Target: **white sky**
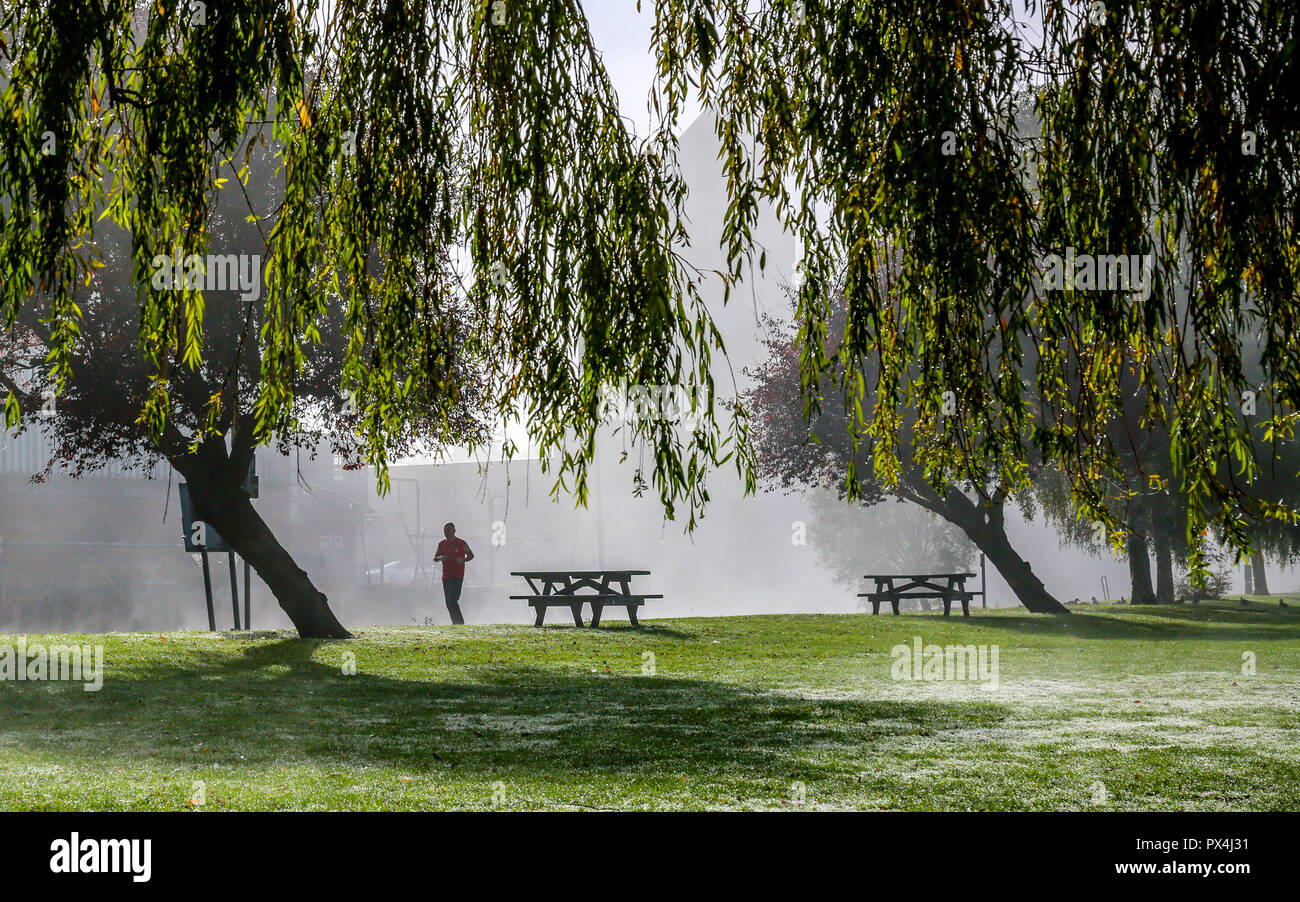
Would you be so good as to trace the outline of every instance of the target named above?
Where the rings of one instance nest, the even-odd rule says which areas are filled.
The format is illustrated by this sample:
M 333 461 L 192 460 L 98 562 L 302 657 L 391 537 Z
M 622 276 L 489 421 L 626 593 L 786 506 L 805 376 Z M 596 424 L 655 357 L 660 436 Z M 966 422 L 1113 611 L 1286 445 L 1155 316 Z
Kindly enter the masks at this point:
M 623 115 L 633 121 L 637 135 L 648 134 L 650 119 L 647 102 L 656 71 L 650 45 L 654 18 L 654 0 L 642 0 L 639 12 L 637 0 L 582 0 L 581 5 L 586 13 L 596 47 L 600 51 L 612 82 L 618 94 Z M 683 130 L 694 120 L 694 107 L 688 110 L 679 125 Z
M 637 134 L 647 134 L 650 119 L 646 104 L 655 73 L 655 66 L 650 47 L 654 16 L 654 0 L 601 0 L 580 0 L 580 4 L 586 14 L 596 46 L 603 56 L 608 73 L 618 93 L 623 114 L 635 122 Z M 1020 25 L 1020 36 L 1029 45 L 1036 44 L 1041 38 L 1041 8 L 1030 14 L 1025 0 L 1014 0 L 1012 16 Z M 692 106 L 679 124 L 684 130 L 695 117 L 696 109 Z

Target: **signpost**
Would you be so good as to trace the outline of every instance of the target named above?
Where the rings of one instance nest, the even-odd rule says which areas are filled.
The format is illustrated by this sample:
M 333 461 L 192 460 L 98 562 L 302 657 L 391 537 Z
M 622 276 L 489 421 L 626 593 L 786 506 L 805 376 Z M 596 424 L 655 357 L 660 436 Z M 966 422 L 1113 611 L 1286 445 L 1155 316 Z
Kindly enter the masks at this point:
M 985 554 L 981 553 L 980 558 L 981 597 L 981 607 L 987 609 L 986 574 L 985 566 L 986 562 Z
M 210 631 L 216 631 L 211 575 L 208 557 L 209 552 L 227 552 L 232 603 L 233 630 L 241 630 L 237 576 L 234 551 L 215 529 L 203 520 L 195 520 L 187 483 L 180 483 L 179 488 L 184 542 L 186 553 L 198 553 L 201 557 L 208 619 Z M 243 629 L 251 629 L 251 567 L 245 558 L 244 563 L 244 606 Z M 248 477 L 243 487 L 251 498 L 257 498 L 259 486 L 254 459 L 250 464 Z

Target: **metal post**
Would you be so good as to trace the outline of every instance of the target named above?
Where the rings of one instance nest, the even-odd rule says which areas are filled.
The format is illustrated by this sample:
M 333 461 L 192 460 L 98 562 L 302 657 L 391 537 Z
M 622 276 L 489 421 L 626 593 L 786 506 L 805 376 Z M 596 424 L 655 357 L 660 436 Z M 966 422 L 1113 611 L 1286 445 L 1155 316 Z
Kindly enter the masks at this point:
M 251 568 L 247 559 L 244 559 L 244 628 L 247 630 L 251 629 Z
M 215 618 L 211 580 L 208 557 L 206 549 L 201 549 L 200 551 L 202 562 L 209 627 L 209 630 L 215 632 Z
M 598 566 L 603 569 L 605 565 L 605 541 L 604 518 L 603 486 L 601 475 L 601 466 L 598 458 L 594 467 L 596 506 L 596 520 L 598 537 Z
M 981 592 L 981 607 L 987 609 L 986 581 L 985 564 L 986 559 L 984 553 L 981 553 L 980 558 Z
M 240 630 L 240 622 L 239 601 L 237 577 L 233 550 L 228 553 L 229 572 L 232 600 L 233 630 Z

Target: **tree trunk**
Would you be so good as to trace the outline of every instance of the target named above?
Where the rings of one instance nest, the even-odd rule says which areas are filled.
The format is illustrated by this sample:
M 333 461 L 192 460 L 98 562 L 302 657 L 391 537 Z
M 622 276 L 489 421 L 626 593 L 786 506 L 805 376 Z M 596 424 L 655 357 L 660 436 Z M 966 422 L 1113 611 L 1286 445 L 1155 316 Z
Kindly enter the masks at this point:
M 246 561 L 268 586 L 302 638 L 344 639 L 353 637 L 338 621 L 328 605 L 326 596 L 315 588 L 310 579 L 280 544 L 254 508 L 242 486 L 247 470 L 245 455 L 227 456 L 223 441 L 218 440 L 214 448 L 211 442 L 203 442 L 198 453 L 174 459 L 172 464 L 186 477 L 196 519 L 205 521 Z
M 1134 530 L 1130 530 L 1127 540 L 1127 554 L 1130 568 L 1132 604 L 1155 604 L 1156 600 L 1152 584 L 1150 565 L 1145 535 Z
M 1175 596 L 1173 566 L 1173 557 L 1169 535 L 1162 530 L 1156 528 L 1153 532 L 1153 544 L 1156 561 L 1156 588 L 1155 595 L 1157 604 L 1175 604 Z
M 942 517 L 960 528 L 994 565 L 1025 608 L 1031 612 L 1069 614 L 1069 609 L 1056 600 L 1032 571 L 1030 564 L 1017 553 L 1006 535 L 1001 501 L 981 502 L 979 507 L 956 488 L 951 488 L 943 498 L 917 479 L 911 479 L 903 496 Z
M 1252 555 L 1250 561 L 1253 573 L 1253 589 L 1255 595 L 1267 595 L 1269 592 L 1265 567 L 1265 561 L 1262 552 L 1256 550 Z
M 987 526 L 971 529 L 963 526 L 963 530 L 994 565 L 1025 608 L 1034 613 L 1070 613 L 1068 609 L 1053 597 L 1041 581 L 1032 571 L 1030 564 L 1021 557 L 1011 544 L 1003 529 Z

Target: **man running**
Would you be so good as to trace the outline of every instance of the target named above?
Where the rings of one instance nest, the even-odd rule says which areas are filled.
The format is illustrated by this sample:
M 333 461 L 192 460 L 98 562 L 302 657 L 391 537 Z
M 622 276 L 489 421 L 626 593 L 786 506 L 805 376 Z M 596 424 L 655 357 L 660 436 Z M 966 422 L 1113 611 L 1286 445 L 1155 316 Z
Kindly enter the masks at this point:
M 446 604 L 453 624 L 465 624 L 458 604 L 462 589 L 465 563 L 474 559 L 474 553 L 465 541 L 456 537 L 454 522 L 444 524 L 445 539 L 439 543 L 433 561 L 443 563 L 442 580 Z

